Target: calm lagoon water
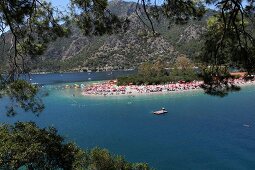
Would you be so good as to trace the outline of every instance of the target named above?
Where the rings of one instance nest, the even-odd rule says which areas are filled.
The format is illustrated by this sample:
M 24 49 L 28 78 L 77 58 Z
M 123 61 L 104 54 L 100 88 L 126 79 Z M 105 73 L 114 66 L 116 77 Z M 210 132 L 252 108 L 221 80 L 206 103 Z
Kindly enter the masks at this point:
M 65 74 L 56 74 L 50 78 L 45 75 L 44 80 L 35 76 L 34 79 L 41 80 L 42 83 L 49 84 L 43 88 L 49 90 L 49 96 L 44 98 L 46 109 L 38 118 L 31 113 L 21 113 L 13 118 L 9 118 L 2 114 L 0 117 L 1 122 L 10 123 L 18 121 L 35 121 L 39 126 L 44 127 L 52 125 L 58 129 L 60 133 L 70 140 L 74 141 L 83 148 L 91 148 L 97 146 L 103 147 L 109 149 L 112 153 L 124 155 L 129 161 L 138 162 L 147 162 L 153 167 L 160 170 L 212 169 L 255 169 L 255 87 L 245 87 L 240 92 L 232 93 L 223 98 L 209 96 L 199 92 L 192 92 L 176 94 L 160 95 L 152 95 L 133 97 L 85 97 L 80 95 L 80 90 L 70 89 L 63 90 L 55 88 L 65 84 L 55 84 L 54 79 L 61 83 L 65 82 Z M 159 109 L 164 106 L 170 113 L 160 116 L 153 115 L 152 111 Z M 96 73 L 91 73 L 96 80 L 106 79 L 109 75 L 105 73 L 99 79 Z M 79 81 L 92 75 L 78 75 L 78 78 L 73 81 Z M 245 123 L 251 126 L 249 127 L 244 126 Z

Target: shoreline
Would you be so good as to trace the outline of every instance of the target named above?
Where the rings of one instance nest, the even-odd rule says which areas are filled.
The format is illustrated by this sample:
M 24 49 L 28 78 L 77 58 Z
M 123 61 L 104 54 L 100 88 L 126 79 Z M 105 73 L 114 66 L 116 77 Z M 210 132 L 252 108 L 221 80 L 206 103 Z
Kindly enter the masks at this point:
M 33 71 L 29 74 L 40 74 L 38 75 L 43 74 L 56 74 L 60 73 L 58 74 L 73 73 L 95 73 L 104 72 L 108 72 L 123 71 L 133 71 L 136 69 L 119 69 L 117 70 L 110 70 L 96 71 L 98 70 L 94 71 L 95 70 L 91 71 L 93 70 L 83 71 L 77 71 L 75 70 L 71 71 L 73 70 L 69 71 L 37 71 L 39 72 L 35 71 L 35 72 Z
M 178 94 L 192 92 L 203 92 L 203 89 L 201 88 L 199 89 L 188 90 L 178 91 L 170 91 L 158 92 L 144 93 L 140 93 L 124 94 L 114 94 L 114 93 L 111 95 L 99 95 L 87 94 L 83 92 L 82 93 L 81 92 L 82 96 L 87 97 L 94 97 L 98 98 L 97 97 L 101 98 L 104 97 L 102 98 L 109 97 L 131 97 L 144 96 L 161 95 Z
M 117 82 L 116 80 L 112 80 L 110 81 L 106 81 L 99 83 L 94 83 L 82 89 L 81 95 L 85 97 L 97 97 L 124 96 L 133 97 L 137 96 L 156 95 L 163 95 L 174 94 L 192 92 L 200 92 L 204 91 L 200 86 L 204 83 L 201 81 L 195 81 L 187 83 L 172 83 L 161 85 L 140 85 L 116 86 Z M 240 87 L 251 86 L 255 85 L 255 81 L 246 81 L 242 79 L 235 79 L 232 83 L 237 86 Z

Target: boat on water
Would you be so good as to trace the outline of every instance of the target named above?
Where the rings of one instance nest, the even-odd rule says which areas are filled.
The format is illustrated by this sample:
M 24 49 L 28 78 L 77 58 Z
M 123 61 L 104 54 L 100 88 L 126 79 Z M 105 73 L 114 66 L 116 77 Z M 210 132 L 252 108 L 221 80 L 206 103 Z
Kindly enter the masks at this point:
M 153 112 L 154 114 L 159 115 L 164 114 L 168 112 L 165 108 L 161 108 L 163 109 Z

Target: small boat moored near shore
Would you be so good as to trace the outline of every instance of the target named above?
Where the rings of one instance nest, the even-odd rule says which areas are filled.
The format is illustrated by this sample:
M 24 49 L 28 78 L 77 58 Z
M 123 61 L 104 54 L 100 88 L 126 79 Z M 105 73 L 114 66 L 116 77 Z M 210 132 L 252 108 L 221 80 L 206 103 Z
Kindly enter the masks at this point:
M 164 114 L 168 112 L 165 108 L 161 108 L 163 109 L 153 112 L 154 114 L 159 115 Z

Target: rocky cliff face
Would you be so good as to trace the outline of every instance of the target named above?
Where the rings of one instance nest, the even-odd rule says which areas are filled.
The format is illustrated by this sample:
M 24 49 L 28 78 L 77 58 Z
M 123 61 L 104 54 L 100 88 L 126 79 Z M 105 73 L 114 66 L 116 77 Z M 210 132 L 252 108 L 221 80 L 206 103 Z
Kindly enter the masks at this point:
M 181 34 L 177 43 L 183 43 L 190 42 L 190 41 L 199 39 L 201 34 L 205 31 L 205 28 L 203 26 L 194 24 L 189 24 L 184 30 L 182 34 Z

